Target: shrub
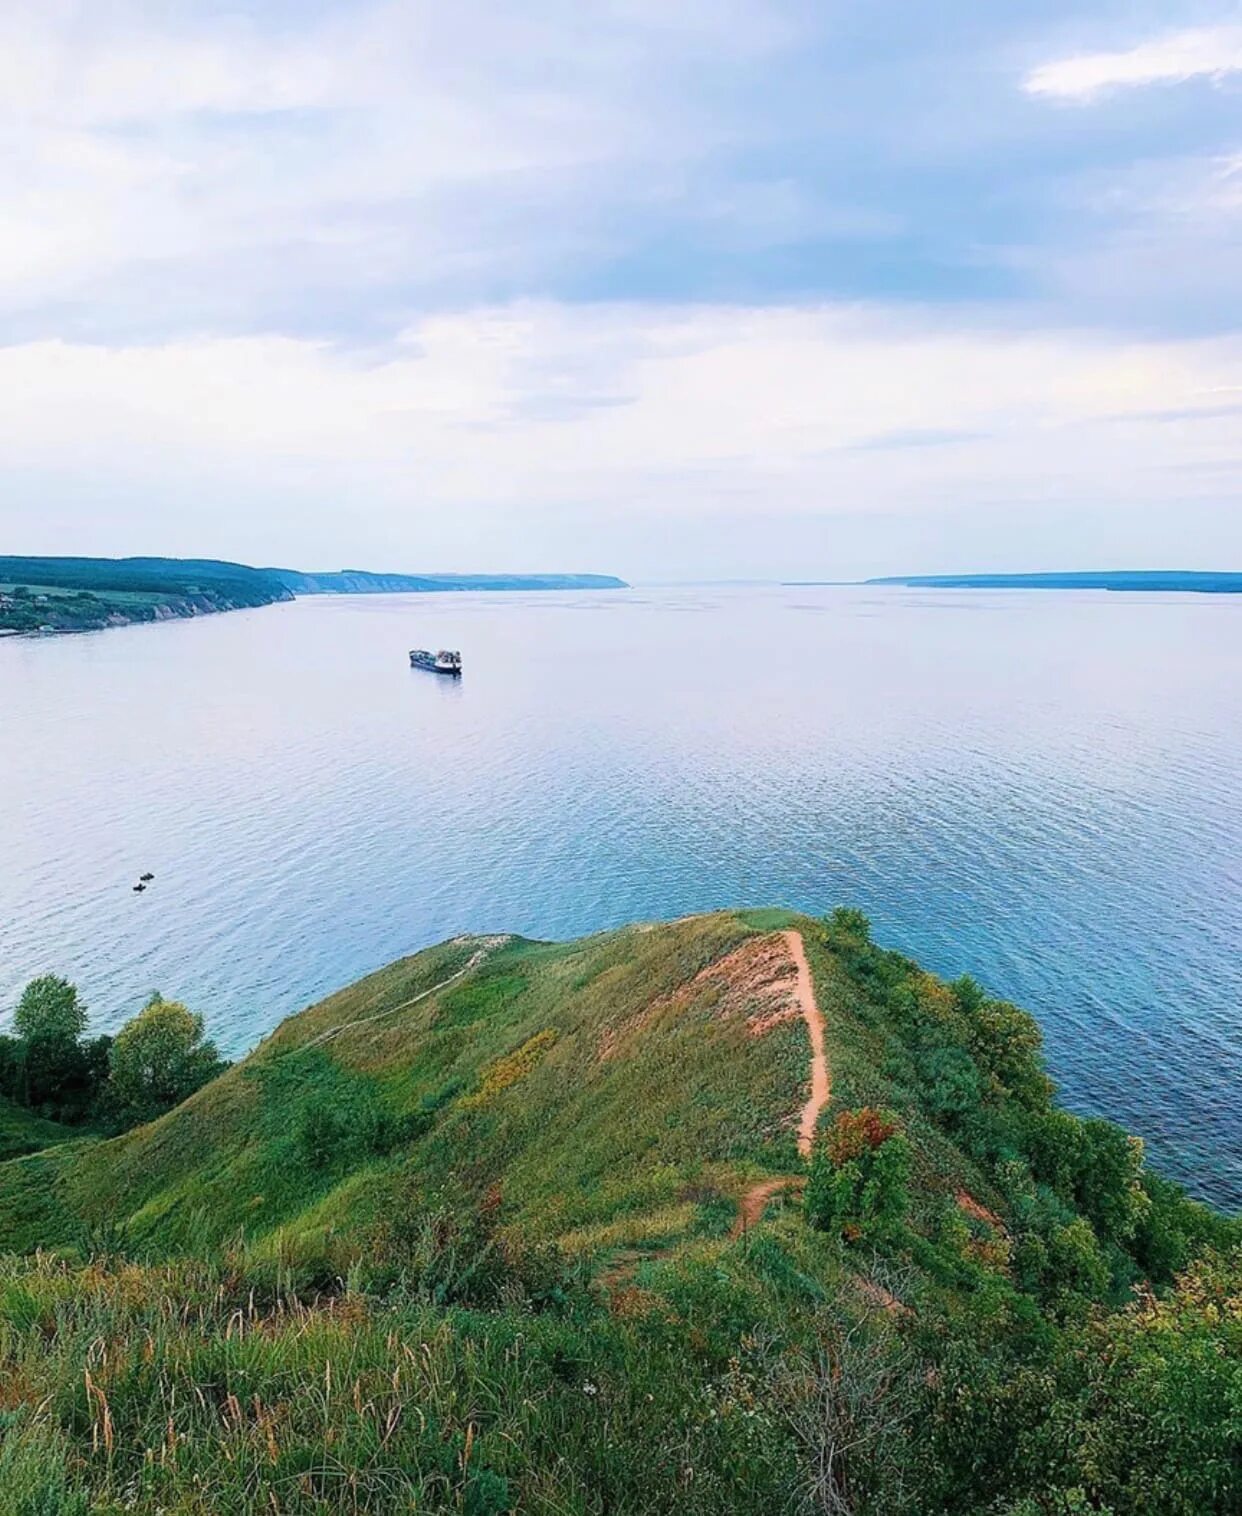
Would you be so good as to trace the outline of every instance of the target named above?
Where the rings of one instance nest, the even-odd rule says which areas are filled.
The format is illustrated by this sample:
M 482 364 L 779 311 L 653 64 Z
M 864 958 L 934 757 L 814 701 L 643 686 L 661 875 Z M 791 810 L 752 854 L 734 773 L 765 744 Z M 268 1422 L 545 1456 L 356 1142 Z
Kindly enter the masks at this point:
M 908 1182 L 911 1158 L 909 1144 L 892 1116 L 868 1107 L 841 1112 L 814 1152 L 805 1208 L 813 1226 L 853 1242 L 864 1238 L 877 1242 L 890 1241 L 902 1231 L 909 1208 Z
M 927 1085 L 926 1102 L 933 1113 L 951 1126 L 956 1126 L 978 1111 L 982 1096 L 981 1083 L 976 1065 L 969 1055 L 960 1048 L 949 1046 L 932 1051 L 923 1062 L 923 1073 Z
M 294 1137 L 297 1148 L 304 1162 L 313 1170 L 320 1171 L 328 1169 L 338 1157 L 347 1138 L 345 1127 L 337 1113 L 323 1102 L 308 1102 L 299 1110 Z
M 856 946 L 870 945 L 871 939 L 871 928 L 869 920 L 864 912 L 856 908 L 840 906 L 834 909 L 827 918 L 826 922 L 831 938 L 842 940 L 846 944 Z
M 425 1197 L 413 1186 L 403 1183 L 368 1236 L 367 1250 L 371 1287 L 391 1290 L 429 1304 L 486 1307 L 522 1303 L 537 1309 L 566 1306 L 574 1292 L 578 1275 L 555 1245 L 530 1241 L 500 1228 L 501 1194 L 495 1186 L 479 1200 L 437 1194 Z

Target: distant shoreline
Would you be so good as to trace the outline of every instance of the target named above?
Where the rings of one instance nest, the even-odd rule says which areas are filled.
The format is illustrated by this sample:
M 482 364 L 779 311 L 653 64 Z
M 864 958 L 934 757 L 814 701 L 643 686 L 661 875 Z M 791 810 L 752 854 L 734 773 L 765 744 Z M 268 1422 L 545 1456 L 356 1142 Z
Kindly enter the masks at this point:
M 1014 574 L 979 574 L 888 576 L 861 581 L 868 586 L 891 586 L 917 588 L 977 589 L 1090 589 L 1114 591 L 1180 592 L 1242 594 L 1242 573 L 1202 571 L 1154 570 L 1090 571 Z
M 545 591 L 629 588 L 626 582 L 614 576 L 594 574 L 439 574 L 409 575 L 350 570 L 314 573 L 275 568 L 258 568 L 223 561 L 156 558 L 105 559 L 0 556 L 0 635 L 50 635 L 88 631 L 253 608 L 311 595 L 352 594 Z

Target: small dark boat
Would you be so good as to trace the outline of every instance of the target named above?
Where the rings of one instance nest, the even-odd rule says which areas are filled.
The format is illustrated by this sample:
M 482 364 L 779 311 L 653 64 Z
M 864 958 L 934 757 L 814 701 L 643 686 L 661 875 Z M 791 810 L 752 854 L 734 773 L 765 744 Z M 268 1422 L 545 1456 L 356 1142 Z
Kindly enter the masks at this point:
M 149 872 L 145 872 L 139 876 L 140 882 L 147 883 L 153 881 L 155 877 L 153 873 Z
M 427 650 L 410 650 L 409 656 L 410 666 L 432 672 L 457 677 L 461 675 L 462 669 L 461 653 L 457 651 L 441 650 L 434 653 Z
M 134 892 L 140 893 L 145 891 L 147 887 L 146 883 L 140 882 L 132 887 Z

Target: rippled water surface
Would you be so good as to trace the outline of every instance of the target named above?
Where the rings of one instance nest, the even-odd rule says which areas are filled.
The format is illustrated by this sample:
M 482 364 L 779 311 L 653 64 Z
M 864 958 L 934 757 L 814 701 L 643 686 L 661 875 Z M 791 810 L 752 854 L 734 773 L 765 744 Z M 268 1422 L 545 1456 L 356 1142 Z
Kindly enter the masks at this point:
M 77 979 L 100 1026 L 112 1026 L 156 987 L 200 1007 L 227 1049 L 240 1052 L 285 1014 L 392 958 L 462 930 L 505 929 L 547 938 L 734 904 L 787 904 L 815 912 L 848 900 L 872 915 L 877 936 L 947 975 L 967 971 L 1040 1016 L 1053 1071 L 1073 1108 L 1109 1115 L 1147 1138 L 1154 1161 L 1222 1204 L 1242 1206 L 1242 598 L 797 588 L 310 599 L 260 610 L 70 638 L 0 641 L 0 1006 L 10 1007 L 26 978 L 52 969 Z M 408 646 L 461 646 L 467 673 L 457 685 L 405 666 Z M 142 869 L 158 875 L 147 895 L 130 891 Z

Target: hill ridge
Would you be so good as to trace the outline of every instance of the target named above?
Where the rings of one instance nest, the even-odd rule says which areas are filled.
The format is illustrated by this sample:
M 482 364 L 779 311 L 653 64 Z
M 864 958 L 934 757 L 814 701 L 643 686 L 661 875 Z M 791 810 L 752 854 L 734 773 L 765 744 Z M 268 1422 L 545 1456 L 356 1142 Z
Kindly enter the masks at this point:
M 873 941 L 863 916 L 726 911 L 562 942 L 460 936 L 386 967 L 283 1022 L 250 1055 L 158 1121 L 106 1142 L 76 1141 L 0 1164 L 0 1478 L 15 1510 L 315 1516 L 340 1512 L 720 1516 L 742 1509 L 780 1516 L 944 1516 L 1106 1510 L 1113 1516 L 1232 1516 L 1242 1496 L 1234 1411 L 1242 1378 L 1242 1229 L 1145 1169 L 1141 1143 L 1055 1106 L 1031 1019 L 966 978 L 947 984 Z

